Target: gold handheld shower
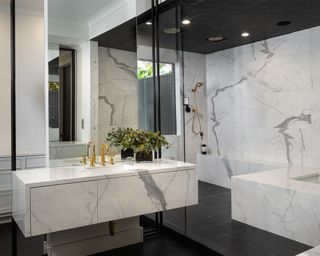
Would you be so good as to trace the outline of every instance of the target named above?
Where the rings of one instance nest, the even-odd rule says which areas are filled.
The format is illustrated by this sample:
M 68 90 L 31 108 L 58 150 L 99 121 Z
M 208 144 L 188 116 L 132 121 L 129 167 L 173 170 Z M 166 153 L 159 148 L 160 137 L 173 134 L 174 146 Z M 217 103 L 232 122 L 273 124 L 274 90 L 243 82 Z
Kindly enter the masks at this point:
M 194 108 L 192 110 L 193 114 L 192 127 L 192 131 L 195 135 L 199 135 L 200 134 L 202 138 L 202 126 L 200 116 L 198 109 L 197 103 L 196 94 L 197 89 L 203 86 L 203 83 L 201 82 L 197 82 L 194 88 L 192 89 L 194 101 Z M 197 120 L 199 128 L 200 129 L 196 130 L 195 125 L 196 120 Z
M 192 90 L 193 93 L 195 93 L 198 87 L 199 88 L 203 86 L 203 83 L 201 82 L 197 82 L 195 86 Z

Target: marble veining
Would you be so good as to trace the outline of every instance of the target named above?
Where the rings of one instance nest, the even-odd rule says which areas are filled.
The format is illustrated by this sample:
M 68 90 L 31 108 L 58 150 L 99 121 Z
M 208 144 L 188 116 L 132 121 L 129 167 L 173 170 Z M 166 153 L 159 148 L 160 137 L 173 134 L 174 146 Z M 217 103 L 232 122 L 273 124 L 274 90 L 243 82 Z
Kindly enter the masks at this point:
M 114 62 L 119 68 L 123 70 L 127 73 L 135 78 L 136 78 L 136 72 L 131 69 L 133 68 L 127 65 L 127 64 L 123 62 L 119 62 L 117 58 L 116 57 L 112 55 L 111 50 L 111 48 L 107 48 L 107 54 Z
M 319 224 L 320 218 L 320 187 L 319 183 L 314 183 L 288 178 L 291 171 L 286 168 L 282 169 L 237 176 L 232 177 L 232 218 L 236 220 L 288 238 L 303 243 L 313 246 L 320 245 L 320 228 Z
M 138 128 L 138 84 L 136 74 L 137 65 L 136 58 L 136 53 L 103 47 L 98 47 L 99 69 L 99 88 L 98 97 L 99 103 L 98 126 L 98 145 L 104 143 L 106 135 L 112 128 L 121 127 L 129 127 Z
M 275 127 L 275 128 L 279 128 L 279 132 L 283 137 L 285 142 L 286 150 L 286 154 L 289 166 L 290 164 L 291 166 L 292 162 L 290 155 L 290 149 L 292 145 L 290 141 L 294 139 L 294 137 L 293 137 L 287 132 L 290 124 L 292 122 L 300 121 L 301 122 L 306 122 L 310 124 L 311 124 L 311 116 L 310 114 L 306 114 L 302 113 L 298 116 L 294 116 L 290 117 L 285 120 L 280 124 Z M 305 145 L 303 135 L 301 129 L 299 129 L 300 137 L 301 135 L 302 148 L 305 149 Z
M 129 217 L 149 213 L 163 211 L 197 203 L 197 176 L 195 170 L 176 171 L 172 172 L 152 173 L 150 171 L 140 170 L 138 176 L 128 177 L 122 177 L 115 179 L 100 180 L 98 183 L 98 221 L 102 222 L 105 221 Z
M 255 161 L 270 161 L 293 166 L 300 166 L 303 174 L 303 167 L 318 167 L 320 163 L 318 155 L 320 148 L 316 141 L 320 139 L 318 131 L 320 124 L 319 104 L 317 100 L 320 96 L 320 77 L 317 71 L 317 64 L 320 57 L 320 48 L 317 42 L 320 35 L 320 28 L 316 27 L 290 34 L 206 55 L 207 79 L 208 143 L 208 148 L 211 154 L 221 156 L 227 159 L 251 159 Z M 227 161 L 224 169 L 231 174 Z
M 150 175 L 148 171 L 138 171 L 139 177 L 143 182 L 149 198 L 151 198 L 152 201 L 156 203 L 157 202 L 162 206 L 158 208 L 161 209 L 166 210 L 167 204 L 165 197 L 163 193 L 159 188 L 155 182 L 152 176 L 153 175 Z
M 110 121 L 109 125 L 111 126 L 115 125 L 114 120 L 115 105 L 109 101 L 107 97 L 105 96 L 99 96 L 99 99 L 104 101 L 111 109 L 110 116 Z

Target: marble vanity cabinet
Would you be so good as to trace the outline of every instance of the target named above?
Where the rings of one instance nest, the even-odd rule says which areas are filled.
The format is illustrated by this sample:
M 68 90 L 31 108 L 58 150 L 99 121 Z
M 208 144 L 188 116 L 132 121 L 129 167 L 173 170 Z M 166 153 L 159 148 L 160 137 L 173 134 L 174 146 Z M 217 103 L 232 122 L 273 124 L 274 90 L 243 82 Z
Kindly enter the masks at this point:
M 13 216 L 15 220 L 25 237 L 33 236 L 71 229 L 116 220 L 197 204 L 198 198 L 197 174 L 194 165 L 176 161 L 160 159 L 150 163 L 121 162 L 114 165 L 89 169 L 79 166 L 41 169 L 16 172 L 12 174 L 13 198 Z

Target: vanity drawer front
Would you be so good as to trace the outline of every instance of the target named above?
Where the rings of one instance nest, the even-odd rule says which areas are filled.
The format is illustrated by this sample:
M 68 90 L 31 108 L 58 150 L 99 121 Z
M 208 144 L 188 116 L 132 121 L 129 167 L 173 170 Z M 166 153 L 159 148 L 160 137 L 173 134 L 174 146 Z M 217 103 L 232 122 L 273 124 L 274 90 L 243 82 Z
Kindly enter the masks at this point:
M 140 172 L 139 176 L 133 177 L 125 177 L 98 181 L 98 222 L 101 222 L 120 219 L 155 212 L 172 209 L 199 203 L 198 202 L 198 188 L 196 172 L 195 170 L 190 170 L 186 171 L 170 172 L 155 174 L 150 174 L 147 172 Z
M 97 223 L 97 181 L 90 182 L 84 182 L 34 188 L 31 189 L 31 236 L 42 234 L 88 225 Z

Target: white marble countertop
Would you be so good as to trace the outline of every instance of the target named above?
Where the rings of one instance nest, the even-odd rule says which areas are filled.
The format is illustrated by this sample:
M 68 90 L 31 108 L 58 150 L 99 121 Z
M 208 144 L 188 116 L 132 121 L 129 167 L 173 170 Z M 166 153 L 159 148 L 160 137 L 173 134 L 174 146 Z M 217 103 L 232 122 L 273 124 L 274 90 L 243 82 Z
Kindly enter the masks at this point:
M 308 182 L 291 177 L 290 174 L 291 172 L 286 169 L 278 169 L 276 170 L 268 171 L 255 173 L 236 176 L 233 176 L 232 179 L 241 179 L 259 183 L 266 184 L 273 186 L 304 192 L 309 193 L 320 194 L 320 184 Z M 318 175 L 319 172 L 308 173 L 308 176 L 313 175 Z
M 13 173 L 27 188 L 61 184 L 86 181 L 110 178 L 133 176 L 138 176 L 140 171 L 147 171 L 150 173 L 157 173 L 188 170 L 195 168 L 194 164 L 165 159 L 158 159 L 151 162 L 139 162 L 131 161 L 117 162 L 113 165 L 100 166 L 98 165 L 90 168 L 81 166 L 73 166 L 49 168 L 33 169 L 18 171 Z

